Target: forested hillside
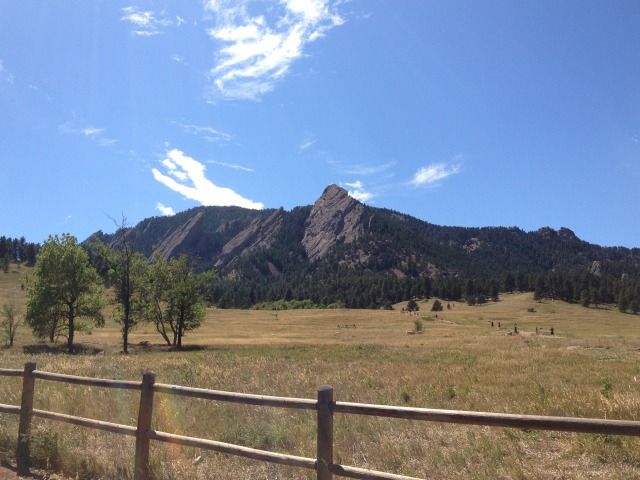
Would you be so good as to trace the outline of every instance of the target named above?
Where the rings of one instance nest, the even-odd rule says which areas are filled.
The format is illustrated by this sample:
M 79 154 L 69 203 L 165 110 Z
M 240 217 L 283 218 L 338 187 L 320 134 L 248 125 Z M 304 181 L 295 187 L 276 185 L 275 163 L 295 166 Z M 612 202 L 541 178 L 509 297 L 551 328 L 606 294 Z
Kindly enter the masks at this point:
M 544 228 L 529 233 L 515 227 L 464 228 L 435 225 L 398 212 L 363 205 L 350 197 L 344 189 L 331 184 L 313 205 L 284 210 L 250 210 L 237 207 L 199 207 L 168 217 L 150 217 L 124 232 L 131 246 L 148 256 L 155 249 L 165 258 L 188 254 L 195 269 L 203 271 L 214 268 L 217 272 L 210 294 L 210 301 L 222 307 L 247 307 L 264 301 L 304 299 L 323 305 L 339 303 L 350 307 L 380 307 L 416 296 L 437 296 L 447 299 L 480 302 L 495 297 L 499 291 L 536 290 L 539 296 L 555 297 L 583 303 L 620 302 L 631 310 L 640 296 L 640 249 L 598 246 L 579 239 L 571 230 Z M 116 248 L 123 232 L 110 235 L 97 231 L 84 244 L 99 240 Z

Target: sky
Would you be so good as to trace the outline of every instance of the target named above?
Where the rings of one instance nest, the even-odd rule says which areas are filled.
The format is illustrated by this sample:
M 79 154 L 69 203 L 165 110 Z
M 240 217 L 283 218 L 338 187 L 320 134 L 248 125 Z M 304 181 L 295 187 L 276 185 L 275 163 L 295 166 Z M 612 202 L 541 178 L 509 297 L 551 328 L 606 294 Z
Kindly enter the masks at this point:
M 200 205 L 236 205 L 248 208 L 286 208 L 313 203 L 329 183 L 343 186 L 353 197 L 372 206 L 390 208 L 436 224 L 467 226 L 516 226 L 528 231 L 546 226 L 571 228 L 583 240 L 609 246 L 640 246 L 640 1 L 470 0 L 323 0 L 69 1 L 3 0 L 0 6 L 0 234 L 41 242 L 51 234 L 70 233 L 82 240 L 99 229 L 111 233 L 124 215 L 130 225 L 150 216 L 170 215 Z

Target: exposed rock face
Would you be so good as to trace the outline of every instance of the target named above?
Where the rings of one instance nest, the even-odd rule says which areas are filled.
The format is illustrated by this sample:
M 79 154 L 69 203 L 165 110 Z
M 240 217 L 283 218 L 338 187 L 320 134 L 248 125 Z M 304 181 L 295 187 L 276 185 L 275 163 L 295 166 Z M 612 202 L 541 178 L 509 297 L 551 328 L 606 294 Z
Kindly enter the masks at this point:
M 575 241 L 573 240 L 578 240 L 578 238 L 573 231 L 565 227 L 561 227 L 558 233 L 560 237 L 566 240 Z
M 270 248 L 276 239 L 284 220 L 284 211 L 280 209 L 275 211 L 266 218 L 256 218 L 244 229 L 236 235 L 223 246 L 220 257 L 216 265 L 220 265 L 226 257 L 244 255 L 252 252 L 260 248 Z
M 474 237 L 472 237 L 464 244 L 462 248 L 468 253 L 471 253 L 477 250 L 481 247 L 481 242 L 478 238 Z
M 157 250 L 163 258 L 167 259 L 176 253 L 176 250 L 185 244 L 185 241 L 189 236 L 198 235 L 198 226 L 200 223 L 204 214 L 203 210 L 198 212 L 181 226 L 171 231 L 163 238 L 158 246 Z
M 364 206 L 348 195 L 347 191 L 335 185 L 330 185 L 324 191 L 322 195 L 315 203 L 305 223 L 305 232 L 302 242 L 309 260 L 314 261 L 326 255 L 331 248 L 339 242 L 350 243 L 357 239 L 362 233 L 361 221 L 364 211 Z

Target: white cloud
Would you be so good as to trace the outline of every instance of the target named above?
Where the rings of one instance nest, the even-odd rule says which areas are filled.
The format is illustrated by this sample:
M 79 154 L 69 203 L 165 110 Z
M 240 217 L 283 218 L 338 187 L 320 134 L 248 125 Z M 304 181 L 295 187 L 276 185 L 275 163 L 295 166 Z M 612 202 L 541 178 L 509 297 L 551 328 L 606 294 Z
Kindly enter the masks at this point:
M 317 142 L 317 140 L 313 138 L 306 138 L 298 147 L 300 151 L 303 151 L 307 149 L 313 145 Z
M 128 22 L 135 28 L 132 31 L 133 35 L 146 37 L 158 35 L 164 33 L 164 29 L 175 24 L 172 20 L 165 18 L 163 14 L 158 15 L 154 12 L 150 10 L 142 10 L 135 6 L 130 6 L 122 8 L 123 15 L 120 20 Z M 176 17 L 178 26 L 185 21 L 179 17 Z
M 12 73 L 7 70 L 4 66 L 3 62 L 0 58 L 0 81 L 3 81 L 7 83 L 12 84 L 14 83 L 14 78 Z
M 106 129 L 92 126 L 80 127 L 71 122 L 65 122 L 58 127 L 59 132 L 62 134 L 66 134 L 83 136 L 91 140 L 97 145 L 101 147 L 108 147 L 112 146 L 118 142 L 118 140 L 104 135 Z
M 255 169 L 241 165 L 237 164 L 235 164 L 213 160 L 209 160 L 204 163 L 217 165 L 232 169 L 239 170 L 247 172 L 255 172 Z
M 170 59 L 177 63 L 184 64 L 182 65 L 187 65 L 187 64 L 184 57 L 176 54 L 174 54 L 170 56 Z
M 456 164 L 448 165 L 444 163 L 435 163 L 420 168 L 416 172 L 410 182 L 411 183 L 416 186 L 428 185 L 433 184 L 450 176 L 459 173 L 461 169 L 460 165 Z
M 198 136 L 209 142 L 216 143 L 222 141 L 229 141 L 233 138 L 231 134 L 226 133 L 209 126 L 196 125 L 192 124 L 185 124 L 177 122 L 172 122 L 181 127 L 182 127 L 185 132 Z
M 172 207 L 168 206 L 165 206 L 163 203 L 159 202 L 156 205 L 156 209 L 164 216 L 171 216 L 175 215 L 175 212 Z
M 381 173 L 395 166 L 397 162 L 391 161 L 386 163 L 377 165 L 358 164 L 352 165 L 348 165 L 340 167 L 342 172 L 346 174 L 353 175 L 373 175 Z
M 253 201 L 243 197 L 229 188 L 217 186 L 205 176 L 206 168 L 204 164 L 186 155 L 178 149 L 173 149 L 167 152 L 167 157 L 161 162 L 168 171 L 168 175 L 164 174 L 154 167 L 152 172 L 155 179 L 177 193 L 181 194 L 186 198 L 194 200 L 206 206 L 238 206 L 251 209 L 261 209 L 265 207 L 262 203 Z
M 104 128 L 97 128 L 89 126 L 81 129 L 81 133 L 85 136 L 90 137 L 96 136 L 101 134 L 104 132 Z
M 292 63 L 303 55 L 306 45 L 323 36 L 329 30 L 344 23 L 343 18 L 336 12 L 335 5 L 331 0 L 284 0 L 273 6 L 268 17 L 264 15 L 253 15 L 249 13 L 250 7 L 261 3 L 250 0 L 206 0 L 205 9 L 215 15 L 217 26 L 209 30 L 210 37 L 222 44 L 218 52 L 218 63 L 209 71 L 213 84 L 212 93 L 227 99 L 249 99 L 256 100 L 273 89 L 275 82 L 286 75 Z
M 344 186 L 348 187 L 348 194 L 353 198 L 357 200 L 362 202 L 366 202 L 373 198 L 374 194 L 365 190 L 364 184 L 359 180 L 352 182 L 345 182 Z

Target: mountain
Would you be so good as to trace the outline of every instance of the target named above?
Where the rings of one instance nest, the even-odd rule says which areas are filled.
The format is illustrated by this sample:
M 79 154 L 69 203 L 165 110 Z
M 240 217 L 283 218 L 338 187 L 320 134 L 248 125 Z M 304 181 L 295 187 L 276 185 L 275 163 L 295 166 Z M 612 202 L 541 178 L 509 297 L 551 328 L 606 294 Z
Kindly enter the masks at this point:
M 155 248 L 166 258 L 188 254 L 199 271 L 214 268 L 220 273 L 211 297 L 223 305 L 246 306 L 261 301 L 283 298 L 312 298 L 319 303 L 338 301 L 355 306 L 359 303 L 375 304 L 409 295 L 429 282 L 440 282 L 467 279 L 499 280 L 508 274 L 527 275 L 561 271 L 577 271 L 618 276 L 625 274 L 637 277 L 640 273 L 640 249 L 598 246 L 581 240 L 568 228 L 557 230 L 546 227 L 529 233 L 514 227 L 463 228 L 435 225 L 395 211 L 364 205 L 348 195 L 347 191 L 336 185 L 329 185 L 312 206 L 297 207 L 288 212 L 282 209 L 251 210 L 235 207 L 197 207 L 169 217 L 151 217 L 131 228 L 113 234 L 95 233 L 86 241 L 99 240 L 116 248 L 123 234 L 135 249 L 149 256 Z M 367 299 L 355 303 L 350 295 L 360 296 L 368 288 Z M 391 296 L 384 293 L 385 286 L 402 292 Z

